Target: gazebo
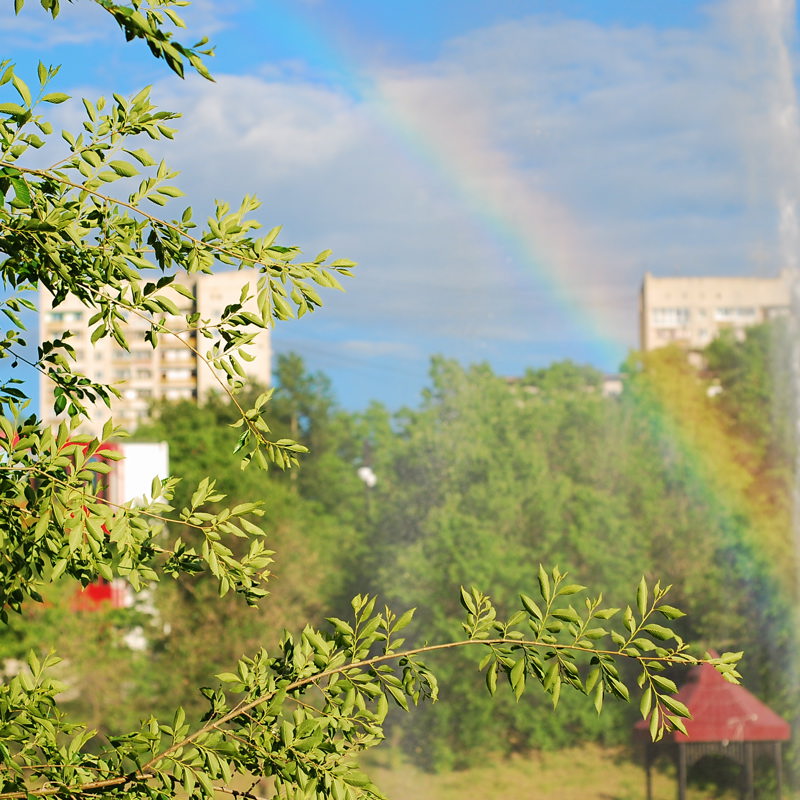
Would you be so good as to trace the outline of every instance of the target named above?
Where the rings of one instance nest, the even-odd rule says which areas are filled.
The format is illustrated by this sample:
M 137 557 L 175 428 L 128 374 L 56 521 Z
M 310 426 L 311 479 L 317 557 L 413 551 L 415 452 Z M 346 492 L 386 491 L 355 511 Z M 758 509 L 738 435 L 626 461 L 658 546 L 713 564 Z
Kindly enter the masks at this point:
M 645 740 L 645 764 L 647 791 L 647 800 L 652 800 L 652 784 L 651 769 L 656 754 L 665 749 L 671 749 L 676 762 L 678 778 L 678 800 L 685 800 L 688 768 L 706 755 L 722 755 L 740 764 L 744 774 L 744 800 L 754 800 L 754 760 L 757 755 L 769 755 L 774 757 L 777 780 L 777 796 L 780 800 L 782 789 L 782 756 L 781 743 L 791 738 L 789 724 L 740 685 L 728 683 L 710 664 L 702 664 L 691 668 L 686 681 L 674 697 L 687 706 L 693 718 L 685 721 L 686 734 L 676 731 L 669 732 L 660 743 L 650 742 L 647 723 L 642 719 L 635 725 L 635 732 Z

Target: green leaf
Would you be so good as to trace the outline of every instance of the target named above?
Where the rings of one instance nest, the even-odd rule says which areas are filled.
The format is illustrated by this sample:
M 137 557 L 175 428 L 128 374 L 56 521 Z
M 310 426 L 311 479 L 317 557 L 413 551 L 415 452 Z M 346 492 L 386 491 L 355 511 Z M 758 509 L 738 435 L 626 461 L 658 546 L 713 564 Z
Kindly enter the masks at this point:
M 680 618 L 687 615 L 681 610 L 669 605 L 661 605 L 654 609 L 662 614 L 667 618 L 671 620 Z
M 662 689 L 673 693 L 677 691 L 677 686 L 673 681 L 663 676 L 655 674 L 651 674 L 650 677 L 653 683 L 657 684 Z
M 518 701 L 524 691 L 525 685 L 525 658 L 523 657 L 516 661 L 509 673 L 509 678 L 515 697 Z
M 660 712 L 657 707 L 652 710 L 649 725 L 649 730 L 650 736 L 653 741 L 656 741 L 658 733 L 659 721 Z
M 652 690 L 649 685 L 642 694 L 639 706 L 643 719 L 647 718 L 650 712 L 652 703 Z
M 556 609 L 551 612 L 553 617 L 563 621 L 576 623 L 580 623 L 580 618 L 576 611 L 571 607 Z
M 539 620 L 543 620 L 543 615 L 538 605 L 528 596 L 524 594 L 520 594 L 520 599 L 526 611 L 533 617 Z
M 51 514 L 50 509 L 46 509 L 42 514 L 36 524 L 34 531 L 34 538 L 37 542 L 44 536 L 47 531 L 51 521 Z
M 32 98 L 29 90 L 26 84 L 15 74 L 11 79 L 13 84 L 26 106 L 29 107 L 32 105 Z
M 601 682 L 597 684 L 597 687 L 594 694 L 594 706 L 598 714 L 600 714 L 602 710 L 604 695 L 605 692 L 603 683 Z
M 605 609 L 599 609 L 594 612 L 593 616 L 599 619 L 607 620 L 619 613 L 620 608 L 609 608 Z
M 360 787 L 367 787 L 371 782 L 368 776 L 359 770 L 352 769 L 347 771 L 343 777 L 345 782 L 351 786 Z
M 655 638 L 659 640 L 664 641 L 674 638 L 674 632 L 663 626 L 655 624 L 648 624 L 643 627 L 642 630 Z
M 691 718 L 691 714 L 687 707 L 683 703 L 668 695 L 660 695 L 659 700 L 673 712 L 673 713 L 685 718 Z
M 686 727 L 683 721 L 680 717 L 672 715 L 667 715 L 667 718 L 673 726 L 674 728 L 678 730 L 685 735 L 688 735 Z
M 394 624 L 392 628 L 393 632 L 395 632 L 405 628 L 412 620 L 415 613 L 416 609 L 412 608 L 403 613 Z
M 551 697 L 553 708 L 557 708 L 559 701 L 562 684 L 562 681 L 560 675 L 557 675 L 552 687 L 551 692 Z
M 50 577 L 50 581 L 53 582 L 57 581 L 60 576 L 64 573 L 68 564 L 67 559 L 63 558 L 55 561 Z
M 170 198 L 178 198 L 184 196 L 185 193 L 183 191 L 176 187 L 164 185 L 158 188 L 158 192 L 163 195 Z
M 13 116 L 22 116 L 26 114 L 27 110 L 18 104 L 9 102 L 4 103 L 0 103 L 0 114 L 5 114 Z
M 475 605 L 473 597 L 467 592 L 463 586 L 460 589 L 460 598 L 462 606 L 471 614 L 476 615 L 477 613 L 477 609 Z
M 538 579 L 541 595 L 546 603 L 550 603 L 551 595 L 550 582 L 547 573 L 542 565 L 539 563 L 538 575 Z
M 584 585 L 573 584 L 561 586 L 558 590 L 558 596 L 564 596 L 571 595 L 582 591 L 586 589 Z
M 143 166 L 147 167 L 154 166 L 157 162 L 146 150 L 139 148 L 140 149 L 130 150 L 126 149 L 125 152 L 135 159 Z
M 491 696 L 494 695 L 496 691 L 497 681 L 497 673 L 498 669 L 496 660 L 488 667 L 485 678 L 487 688 Z
M 108 165 L 114 172 L 123 177 L 132 177 L 139 174 L 137 169 L 132 165 L 127 162 L 119 160 L 112 160 Z
M 613 692 L 619 697 L 625 701 L 629 700 L 629 692 L 624 683 L 613 677 L 608 677 L 608 683 Z
M 42 99 L 43 101 L 54 104 L 60 104 L 68 100 L 72 97 L 64 93 L 58 92 L 50 93 L 43 96 Z
M 14 190 L 16 200 L 22 205 L 29 207 L 31 203 L 31 196 L 26 181 L 20 177 L 10 177 L 9 179 Z
M 637 590 L 636 601 L 640 616 L 642 617 L 646 614 L 647 606 L 648 590 L 646 581 L 644 575 L 640 581 Z

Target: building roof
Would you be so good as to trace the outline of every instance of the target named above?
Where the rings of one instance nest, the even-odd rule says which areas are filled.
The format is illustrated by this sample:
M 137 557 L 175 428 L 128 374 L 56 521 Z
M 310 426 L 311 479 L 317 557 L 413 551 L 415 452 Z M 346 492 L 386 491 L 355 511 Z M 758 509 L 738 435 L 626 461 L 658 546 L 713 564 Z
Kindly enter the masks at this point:
M 685 721 L 687 735 L 675 730 L 665 737 L 679 743 L 693 742 L 778 741 L 789 740 L 791 732 L 789 724 L 742 686 L 727 682 L 714 667 L 708 664 L 702 664 L 691 668 L 686 681 L 674 697 L 687 706 L 693 718 Z M 646 730 L 647 723 L 643 719 L 635 726 L 638 731 Z

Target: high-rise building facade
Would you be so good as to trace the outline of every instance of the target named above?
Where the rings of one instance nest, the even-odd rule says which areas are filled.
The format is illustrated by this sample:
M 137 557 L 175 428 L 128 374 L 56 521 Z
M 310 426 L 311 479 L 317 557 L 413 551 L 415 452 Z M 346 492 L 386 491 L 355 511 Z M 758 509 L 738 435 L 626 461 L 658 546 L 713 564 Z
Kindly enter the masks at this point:
M 130 314 L 123 327 L 130 350 L 123 349 L 111 338 L 103 338 L 92 344 L 88 322 L 94 311 L 83 306 L 76 297 L 69 296 L 54 309 L 50 293 L 40 288 L 39 341 L 59 339 L 66 330 L 73 335 L 68 339 L 76 354 L 75 370 L 98 382 L 114 385 L 121 392 L 121 398 L 113 400 L 111 412 L 101 403 L 91 409 L 90 420 L 81 427 L 88 432 L 99 433 L 112 412 L 115 422 L 131 430 L 146 416 L 152 402 L 158 400 L 199 400 L 221 387 L 212 370 L 188 347 L 169 334 L 162 334 L 155 349 L 143 338 L 149 326 L 146 319 Z M 248 272 L 231 271 L 212 275 L 196 274 L 183 276 L 180 282 L 194 294 L 191 299 L 173 292 L 169 295 L 180 311 L 179 315 L 161 314 L 165 326 L 175 331 L 202 354 L 211 347 L 212 340 L 185 333 L 187 313 L 198 313 L 201 320 L 219 321 L 226 306 L 239 300 L 241 288 L 249 282 L 254 294 L 256 275 Z M 247 350 L 253 357 L 252 361 L 241 361 L 249 379 L 268 385 L 271 377 L 271 348 L 269 330 L 260 330 Z M 40 414 L 45 423 L 51 424 L 59 420 L 53 409 L 54 396 L 52 382 L 44 374 L 40 378 Z M 247 310 L 255 311 L 255 302 L 244 305 Z
M 725 329 L 731 329 L 736 336 L 742 337 L 746 328 L 789 312 L 793 278 L 791 271 L 784 270 L 776 278 L 735 277 L 656 277 L 647 272 L 644 278 L 640 294 L 640 349 L 645 351 L 675 343 L 690 350 L 701 350 Z

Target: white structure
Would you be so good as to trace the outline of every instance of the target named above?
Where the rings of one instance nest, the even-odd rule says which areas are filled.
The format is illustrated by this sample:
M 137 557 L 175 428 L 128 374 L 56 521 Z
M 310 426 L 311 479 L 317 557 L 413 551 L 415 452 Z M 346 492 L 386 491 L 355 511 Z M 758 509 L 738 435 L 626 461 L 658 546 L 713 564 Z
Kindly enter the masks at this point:
M 66 330 L 73 334 L 68 341 L 76 351 L 75 369 L 95 381 L 116 386 L 121 391 L 122 397 L 112 402 L 114 420 L 131 431 L 147 413 L 153 400 L 198 400 L 220 386 L 210 368 L 188 347 L 173 336 L 161 334 L 156 350 L 143 338 L 149 326 L 147 319 L 130 314 L 123 329 L 130 349 L 126 351 L 109 337 L 91 343 L 88 321 L 94 312 L 84 306 L 72 295 L 53 309 L 51 294 L 40 288 L 40 342 L 61 337 Z M 184 275 L 180 282 L 194 294 L 192 300 L 166 289 L 181 315 L 161 314 L 161 322 L 178 333 L 186 328 L 185 313 L 199 313 L 201 320 L 219 321 L 227 304 L 238 302 L 242 287 L 249 283 L 253 296 L 258 275 L 250 272 L 231 271 L 212 275 L 202 274 Z M 265 385 L 271 381 L 271 351 L 269 331 L 261 329 L 246 350 L 255 358 L 241 363 L 249 378 Z M 40 378 L 40 415 L 45 423 L 51 424 L 58 419 L 53 411 L 53 385 L 43 374 Z M 81 429 L 98 434 L 111 413 L 102 403 L 91 408 L 91 422 L 84 423 Z M 214 341 L 180 332 L 180 337 L 205 355 Z M 254 298 L 244 306 L 249 311 L 257 312 Z
M 791 301 L 792 273 L 784 269 L 776 278 L 735 277 L 655 277 L 649 273 L 645 275 L 640 294 L 640 349 L 645 351 L 675 343 L 691 350 L 704 349 L 723 329 L 732 329 L 737 336 L 743 336 L 745 328 L 788 313 Z
M 139 500 L 144 497 L 151 499 L 160 499 L 151 497 L 151 488 L 153 480 L 157 478 L 164 480 L 169 476 L 169 450 L 167 442 L 123 442 L 113 445 L 123 456 L 120 461 L 112 462 L 112 469 L 109 475 L 109 501 L 120 504 Z

